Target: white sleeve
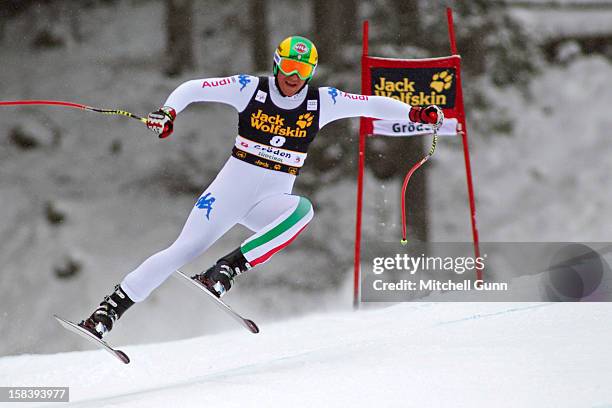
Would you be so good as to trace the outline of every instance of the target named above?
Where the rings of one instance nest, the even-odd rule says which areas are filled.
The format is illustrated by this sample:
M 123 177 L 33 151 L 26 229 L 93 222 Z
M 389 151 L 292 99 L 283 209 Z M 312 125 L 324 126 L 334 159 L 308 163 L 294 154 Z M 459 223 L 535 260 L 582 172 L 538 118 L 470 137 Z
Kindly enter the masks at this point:
M 218 102 L 228 104 L 234 107 L 239 112 L 245 109 L 247 105 L 258 86 L 259 78 L 247 75 L 237 75 L 233 76 L 220 78 L 210 78 L 191 80 L 182 84 L 173 91 L 167 99 L 164 105 L 175 109 L 177 114 L 183 110 L 190 104 L 194 102 Z
M 353 94 L 344 92 L 332 87 L 321 87 L 319 90 L 320 108 L 319 127 L 321 128 L 329 123 L 342 118 L 359 117 L 366 117 L 378 119 L 397 120 L 408 120 L 411 106 L 400 101 L 388 97 Z

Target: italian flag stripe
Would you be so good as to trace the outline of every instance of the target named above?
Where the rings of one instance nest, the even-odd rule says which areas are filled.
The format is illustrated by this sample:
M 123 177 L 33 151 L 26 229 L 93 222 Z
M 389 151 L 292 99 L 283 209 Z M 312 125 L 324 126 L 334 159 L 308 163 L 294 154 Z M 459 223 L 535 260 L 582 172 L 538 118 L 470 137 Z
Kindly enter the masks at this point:
M 273 254 L 287 245 L 300 233 L 312 218 L 312 207 L 309 201 L 301 197 L 296 207 L 288 217 L 281 221 L 270 229 L 257 234 L 241 246 L 241 251 L 252 266 L 255 259 L 259 259 L 269 253 L 270 255 L 258 263 L 263 262 Z
M 292 237 L 287 241 L 280 245 L 274 248 L 257 258 L 250 262 L 249 262 L 251 266 L 255 266 L 258 264 L 266 262 L 269 258 L 277 252 L 289 245 L 306 227 L 308 225 L 306 224 Z

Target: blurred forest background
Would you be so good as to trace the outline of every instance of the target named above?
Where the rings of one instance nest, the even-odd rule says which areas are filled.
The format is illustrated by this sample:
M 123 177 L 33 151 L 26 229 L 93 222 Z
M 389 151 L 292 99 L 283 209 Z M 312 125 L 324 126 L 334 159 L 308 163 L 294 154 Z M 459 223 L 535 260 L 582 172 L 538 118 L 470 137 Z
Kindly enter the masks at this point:
M 361 21 L 370 20 L 370 54 L 384 57 L 419 58 L 449 55 L 445 7 L 453 6 L 470 131 L 479 225 L 482 240 L 608 240 L 609 185 L 612 120 L 605 111 L 612 101 L 609 80 L 612 74 L 612 1 L 434 1 L 412 0 L 331 1 L 231 0 L 0 0 L 0 99 L 59 99 L 145 114 L 161 105 L 169 93 L 184 80 L 244 73 L 270 75 L 274 47 L 287 35 L 298 34 L 314 39 L 321 57 L 314 84 L 360 93 Z M 191 105 L 177 120 L 175 134 L 165 142 L 129 120 L 53 108 L 3 108 L 0 112 L 0 199 L 4 210 L 0 221 L 0 354 L 76 349 L 83 344 L 67 338 L 48 317 L 55 312 L 76 320 L 84 318 L 109 290 L 140 262 L 175 239 L 196 197 L 215 176 L 231 151 L 237 118 L 233 109 L 212 103 Z M 241 277 L 237 289 L 228 295 L 228 302 L 270 320 L 327 308 L 350 306 L 358 120 L 345 120 L 324 127 L 309 153 L 309 159 L 296 184 L 296 192 L 310 197 L 315 205 L 315 221 L 297 242 L 260 269 Z M 444 138 L 431 162 L 411 180 L 409 228 L 418 240 L 469 241 L 471 237 L 460 141 Z M 404 172 L 424 154 L 426 138 L 371 138 L 368 143 L 364 232 L 366 241 L 399 239 L 399 193 Z M 171 279 L 146 302 L 126 315 L 113 339 L 115 343 L 167 340 L 224 329 L 226 322 Z M 244 228 L 235 229 L 185 271 L 199 272 L 250 234 Z

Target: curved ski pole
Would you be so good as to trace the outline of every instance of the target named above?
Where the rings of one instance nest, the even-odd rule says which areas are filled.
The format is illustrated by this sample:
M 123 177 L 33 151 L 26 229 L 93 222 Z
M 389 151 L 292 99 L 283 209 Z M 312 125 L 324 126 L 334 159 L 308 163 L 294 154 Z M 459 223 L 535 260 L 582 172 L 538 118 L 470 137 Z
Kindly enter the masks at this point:
M 119 115 L 128 117 L 139 121 L 146 124 L 147 119 L 126 111 L 117 109 L 106 109 L 98 108 L 76 103 L 62 101 L 48 100 L 18 100 L 14 101 L 0 101 L 0 106 L 12 106 L 35 105 L 58 106 L 80 109 L 110 115 Z
M 401 197 L 401 204 L 402 226 L 402 234 L 401 245 L 407 245 L 406 218 L 406 212 L 407 212 L 405 203 L 406 201 L 406 192 L 409 181 L 415 171 L 419 169 L 424 163 L 428 161 L 430 157 L 434 154 L 436 148 L 438 136 L 437 137 L 438 129 L 434 127 L 433 132 L 433 137 L 432 144 L 429 151 L 425 157 L 424 157 L 411 168 L 406 175 L 403 183 Z

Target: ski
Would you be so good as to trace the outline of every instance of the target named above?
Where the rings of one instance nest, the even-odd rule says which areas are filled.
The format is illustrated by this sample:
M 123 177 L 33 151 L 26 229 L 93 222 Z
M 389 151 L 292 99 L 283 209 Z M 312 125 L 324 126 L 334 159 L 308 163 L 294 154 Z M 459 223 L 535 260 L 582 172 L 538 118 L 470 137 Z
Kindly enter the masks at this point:
M 115 349 L 105 342 L 94 335 L 84 328 L 68 320 L 66 320 L 56 315 L 52 316 L 66 329 L 88 340 L 97 346 L 102 348 L 111 354 L 125 364 L 129 364 L 130 360 L 128 356 L 123 351 Z
M 259 327 L 251 320 L 243 317 L 232 309 L 232 308 L 216 296 L 203 286 L 179 270 L 176 271 L 176 276 L 191 287 L 196 288 L 205 294 L 219 309 L 223 311 L 235 320 L 252 333 L 259 333 Z

